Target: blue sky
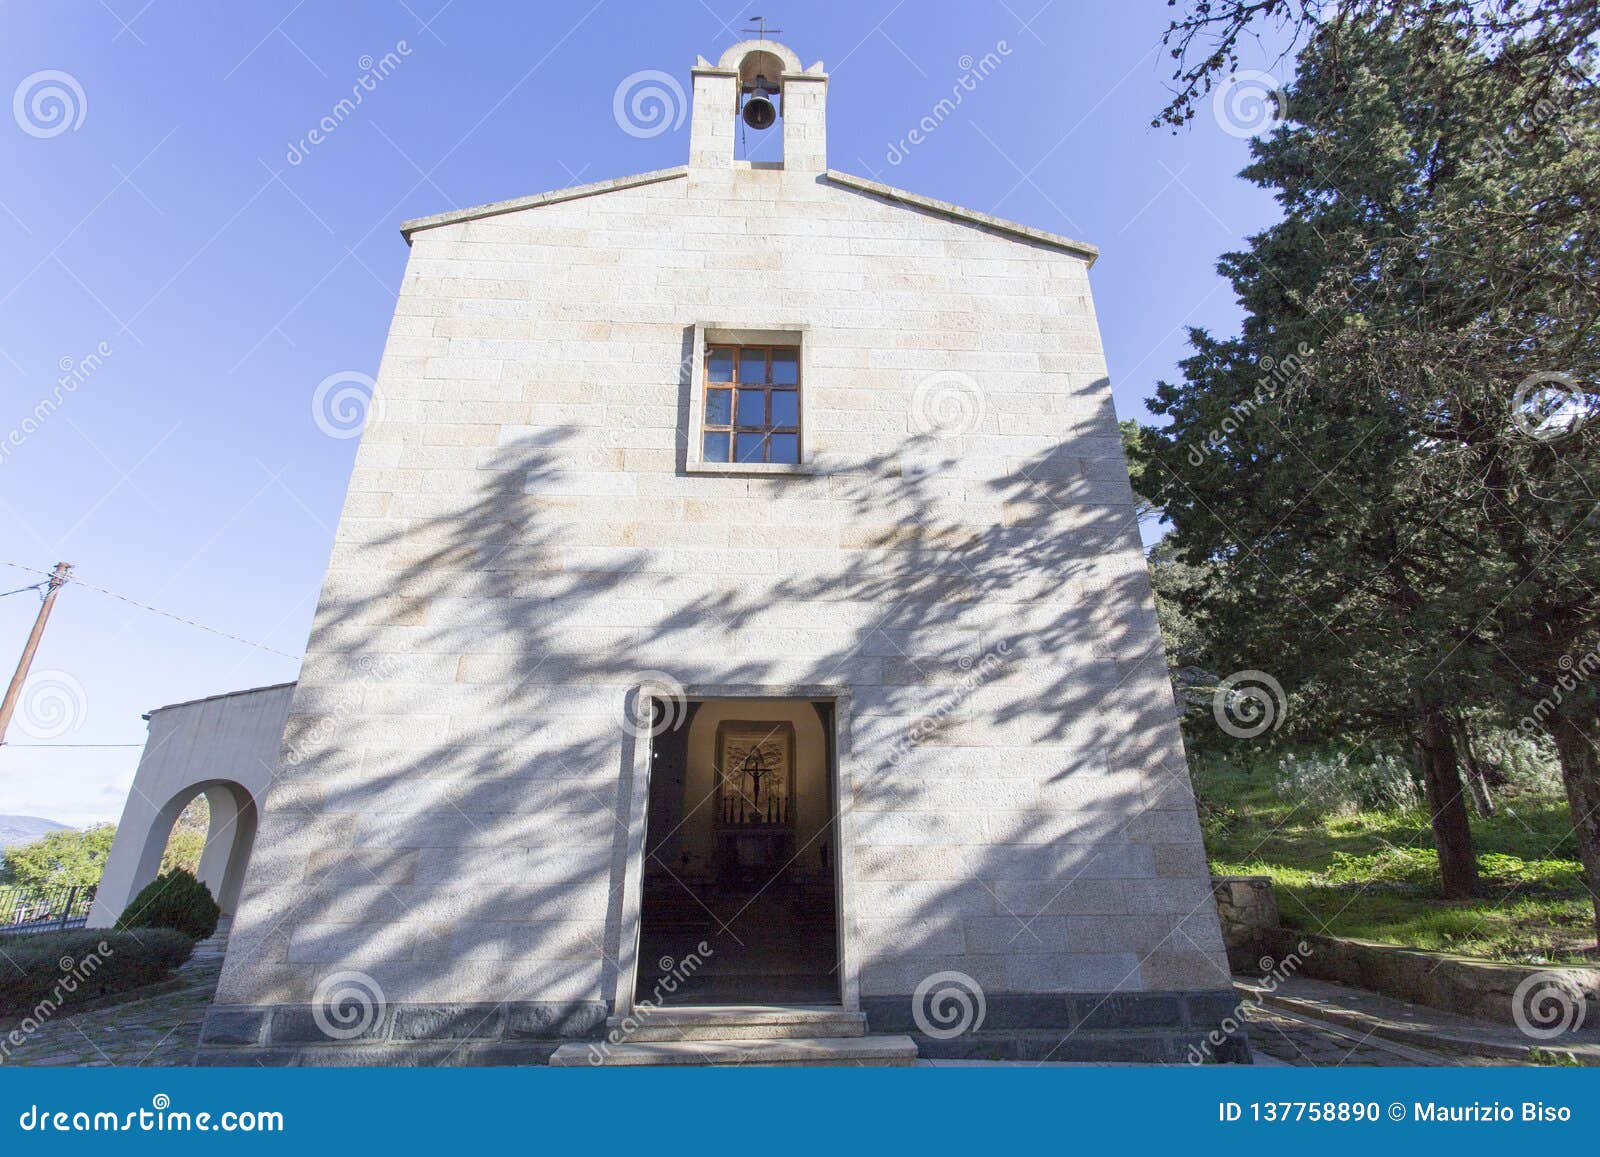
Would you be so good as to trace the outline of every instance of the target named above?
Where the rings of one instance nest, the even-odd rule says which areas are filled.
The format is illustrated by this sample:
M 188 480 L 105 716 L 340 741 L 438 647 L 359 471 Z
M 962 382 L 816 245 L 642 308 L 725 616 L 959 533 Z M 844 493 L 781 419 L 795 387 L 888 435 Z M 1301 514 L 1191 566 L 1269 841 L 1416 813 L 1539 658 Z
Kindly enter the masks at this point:
M 612 98 L 627 75 L 660 69 L 685 84 L 697 53 L 715 59 L 757 9 L 808 64 L 821 58 L 829 69 L 829 165 L 1100 245 L 1093 287 L 1121 416 L 1145 416 L 1141 401 L 1183 354 L 1186 325 L 1231 330 L 1239 315 L 1214 260 L 1274 217 L 1272 200 L 1236 178 L 1248 146 L 1207 114 L 1179 135 L 1149 128 L 1171 69 L 1158 40 L 1172 11 L 1160 0 L 1108 4 L 1044 1 L 735 5 L 725 0 L 498 3 L 392 0 L 320 5 L 281 0 L 204 5 L 166 0 L 33 0 L 0 7 L 0 96 L 14 96 L 0 138 L 0 561 L 42 568 L 67 559 L 82 579 L 134 602 L 75 585 L 63 591 L 34 669 L 34 681 L 0 758 L 0 813 L 40 815 L 76 824 L 117 817 L 146 731 L 140 713 L 166 703 L 295 678 L 356 444 L 325 434 L 313 418 L 312 395 L 331 374 L 375 372 L 408 250 L 396 230 L 401 219 L 684 162 L 689 123 L 643 138 L 618 127 Z M 895 147 L 986 52 L 1001 60 L 920 145 Z M 38 604 L 29 593 L 0 598 L 0 664 L 8 676 Z M 307 149 L 307 133 L 367 76 L 360 107 Z M 0 566 L 0 592 L 40 577 Z M 257 647 L 145 610 L 154 606 Z M 42 420 L 29 419 L 44 398 L 60 401 Z M 1246 67 L 1273 68 L 1266 50 Z

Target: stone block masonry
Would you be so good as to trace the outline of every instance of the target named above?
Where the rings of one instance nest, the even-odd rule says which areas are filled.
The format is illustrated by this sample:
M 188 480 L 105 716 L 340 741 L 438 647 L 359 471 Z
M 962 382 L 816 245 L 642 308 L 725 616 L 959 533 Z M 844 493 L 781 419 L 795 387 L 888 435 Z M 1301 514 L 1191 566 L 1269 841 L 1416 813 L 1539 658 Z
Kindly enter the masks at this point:
M 418 222 L 361 444 L 218 997 L 216 1055 L 301 1049 L 297 1027 L 340 972 L 359 971 L 382 995 L 384 1048 L 402 1051 L 482 1007 L 583 1009 L 600 1023 L 632 958 L 624 864 L 642 819 L 629 802 L 639 739 L 624 726 L 626 698 L 647 679 L 683 686 L 821 686 L 846 699 L 837 745 L 852 793 L 838 802 L 849 967 L 844 990 L 887 1029 L 901 1024 L 919 981 L 942 970 L 968 974 L 988 996 L 991 1034 L 1087 1024 L 1107 997 L 1143 1027 L 1107 1051 L 1163 1060 L 1230 984 L 1089 289 L 1091 247 L 828 171 L 820 154 L 825 74 L 807 69 L 793 166 L 744 167 L 708 121 L 727 77 L 711 68 L 695 81 L 695 154 L 686 168 Z M 686 470 L 696 333 L 720 329 L 799 334 L 805 471 L 757 476 Z

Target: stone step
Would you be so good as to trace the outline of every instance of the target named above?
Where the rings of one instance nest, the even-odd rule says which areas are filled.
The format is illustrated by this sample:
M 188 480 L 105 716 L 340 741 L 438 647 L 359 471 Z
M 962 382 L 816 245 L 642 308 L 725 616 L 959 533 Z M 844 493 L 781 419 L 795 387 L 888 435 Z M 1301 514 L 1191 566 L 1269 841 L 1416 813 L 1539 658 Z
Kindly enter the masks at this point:
M 917 1059 L 917 1046 L 911 1038 L 900 1034 L 841 1038 L 751 1039 L 635 1042 L 620 1044 L 570 1042 L 559 1047 L 550 1059 L 551 1066 L 572 1067 L 627 1066 L 911 1066 Z
M 628 1021 L 614 1016 L 607 1021 L 608 1032 L 616 1031 L 628 1042 L 746 1040 L 862 1037 L 866 1032 L 866 1015 L 837 1008 L 812 1008 L 756 1005 L 752 1006 L 703 1006 L 653 1009 Z

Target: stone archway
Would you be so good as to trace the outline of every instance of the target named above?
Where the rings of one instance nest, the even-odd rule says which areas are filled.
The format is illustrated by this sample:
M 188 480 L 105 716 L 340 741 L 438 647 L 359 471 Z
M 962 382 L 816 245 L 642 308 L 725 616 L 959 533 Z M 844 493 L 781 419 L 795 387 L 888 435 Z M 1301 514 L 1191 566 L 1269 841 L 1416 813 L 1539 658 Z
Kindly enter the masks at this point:
M 261 803 L 271 781 L 293 686 L 289 684 L 165 707 L 149 713 L 150 733 L 90 915 L 91 928 L 113 925 L 132 898 L 157 875 L 174 823 L 188 804 L 203 793 L 210 808 L 210 821 L 197 875 L 210 889 L 225 917 L 236 909 L 253 848 Z
M 141 841 L 137 841 L 137 833 L 130 833 L 130 842 L 136 842 L 138 852 L 127 887 L 128 901 L 157 877 L 173 826 L 181 812 L 197 797 L 204 794 L 210 810 L 210 819 L 197 876 L 210 890 L 225 916 L 234 913 L 253 846 L 257 824 L 257 806 L 249 791 L 239 784 L 228 780 L 214 780 L 184 788 L 153 813 Z M 118 841 L 123 837 L 119 828 Z
M 252 793 L 238 782 L 216 779 L 185 786 L 158 808 L 145 801 L 145 807 L 134 808 L 132 798 L 125 811 L 96 897 L 91 926 L 113 923 L 137 893 L 159 875 L 163 857 L 174 825 L 180 814 L 197 797 L 204 794 L 211 812 L 197 877 L 210 889 L 224 916 L 233 915 L 254 844 L 258 818 L 258 807 Z

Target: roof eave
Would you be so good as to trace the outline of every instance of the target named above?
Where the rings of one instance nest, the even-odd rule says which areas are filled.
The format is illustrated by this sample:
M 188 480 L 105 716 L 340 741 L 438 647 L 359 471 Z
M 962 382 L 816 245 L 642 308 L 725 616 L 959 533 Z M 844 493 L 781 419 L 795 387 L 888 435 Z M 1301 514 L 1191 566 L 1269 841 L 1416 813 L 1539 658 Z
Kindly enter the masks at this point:
M 1067 252 L 1084 260 L 1091 268 L 1099 255 L 1099 248 L 1091 244 L 911 192 L 841 171 L 829 169 L 825 174 L 829 181 L 888 199 L 912 207 Z
M 583 198 L 683 177 L 688 173 L 687 164 L 671 168 L 631 175 L 499 202 L 454 210 L 401 222 L 400 231 L 409 245 L 414 232 L 506 214 L 530 208 Z
M 825 174 L 828 181 L 914 208 L 1066 252 L 1086 261 L 1091 268 L 1099 255 L 1097 246 L 987 214 L 830 168 Z M 687 165 L 633 175 L 407 220 L 399 228 L 408 245 L 416 232 L 685 177 Z
M 153 708 L 141 715 L 141 719 L 148 720 L 155 714 L 175 708 L 191 706 L 228 698 L 250 695 L 292 687 L 296 686 L 296 680 L 226 692 L 168 704 Z

